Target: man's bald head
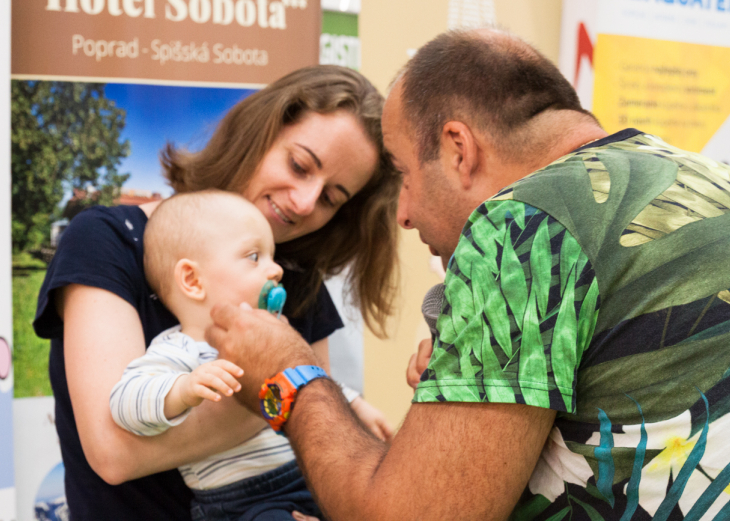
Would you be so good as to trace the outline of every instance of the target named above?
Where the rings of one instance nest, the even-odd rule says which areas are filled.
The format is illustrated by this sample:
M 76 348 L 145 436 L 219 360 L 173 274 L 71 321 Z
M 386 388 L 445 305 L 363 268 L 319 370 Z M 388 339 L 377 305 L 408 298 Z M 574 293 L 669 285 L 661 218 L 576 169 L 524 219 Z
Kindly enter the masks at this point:
M 525 129 L 533 118 L 548 111 L 570 110 L 590 118 L 591 114 L 582 109 L 575 90 L 552 63 L 533 48 L 521 40 L 504 32 L 492 29 L 480 29 L 473 31 L 455 31 L 442 34 L 421 48 L 409 62 L 400 76 L 391 95 L 399 95 L 405 119 L 415 136 L 421 162 L 427 162 L 438 158 L 441 132 L 445 123 L 451 120 L 465 121 L 492 137 L 495 148 L 506 157 L 514 157 L 525 153 L 524 147 L 532 141 Z

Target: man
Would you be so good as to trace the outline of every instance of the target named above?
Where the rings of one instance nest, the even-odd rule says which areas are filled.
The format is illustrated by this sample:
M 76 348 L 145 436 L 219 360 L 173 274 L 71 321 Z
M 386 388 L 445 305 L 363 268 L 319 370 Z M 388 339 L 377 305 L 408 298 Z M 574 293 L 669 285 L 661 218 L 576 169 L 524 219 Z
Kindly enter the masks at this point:
M 672 148 L 658 139 L 630 129 L 608 137 L 592 116 L 580 108 L 573 89 L 547 60 L 523 42 L 497 31 L 443 34 L 422 48 L 398 79 L 386 103 L 383 118 L 384 141 L 404 179 L 397 216 L 402 227 L 418 229 L 424 242 L 447 263 L 446 294 L 433 353 L 402 427 L 389 448 L 368 435 L 349 411 L 335 383 L 320 378 L 300 387 L 295 409 L 283 425 L 317 500 L 331 520 L 406 520 L 568 519 L 726 518 L 730 513 L 730 445 L 722 433 L 730 422 L 730 265 L 730 169 L 708 159 Z M 252 409 L 260 406 L 255 394 L 263 380 L 290 366 L 316 365 L 316 359 L 295 332 L 260 313 L 226 307 L 213 312 L 217 326 L 207 336 L 221 353 L 247 370 L 239 399 Z

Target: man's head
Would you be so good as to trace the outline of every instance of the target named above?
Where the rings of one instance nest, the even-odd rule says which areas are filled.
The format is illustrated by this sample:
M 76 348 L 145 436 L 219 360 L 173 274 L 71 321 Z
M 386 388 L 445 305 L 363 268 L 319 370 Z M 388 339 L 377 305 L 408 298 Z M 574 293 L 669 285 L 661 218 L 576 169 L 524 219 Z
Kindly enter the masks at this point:
M 144 233 L 145 273 L 152 288 L 163 302 L 177 317 L 185 328 L 185 320 L 199 315 L 206 321 L 210 319 L 202 310 L 210 310 L 214 304 L 230 303 L 237 305 L 245 301 L 255 308 L 261 289 L 268 280 L 280 281 L 283 269 L 273 261 L 274 243 L 270 226 L 260 211 L 240 195 L 229 192 L 206 190 L 175 195 L 159 205 L 150 218 Z
M 461 230 L 473 209 L 505 186 L 549 163 L 597 135 L 605 135 L 591 115 L 582 109 L 575 91 L 552 63 L 527 44 L 512 36 L 496 30 L 480 30 L 469 32 L 452 32 L 441 35 L 421 48 L 397 79 L 385 105 L 383 123 L 385 144 L 403 178 L 398 215 L 399 224 L 407 228 L 418 228 L 423 241 L 446 262 L 455 249 Z

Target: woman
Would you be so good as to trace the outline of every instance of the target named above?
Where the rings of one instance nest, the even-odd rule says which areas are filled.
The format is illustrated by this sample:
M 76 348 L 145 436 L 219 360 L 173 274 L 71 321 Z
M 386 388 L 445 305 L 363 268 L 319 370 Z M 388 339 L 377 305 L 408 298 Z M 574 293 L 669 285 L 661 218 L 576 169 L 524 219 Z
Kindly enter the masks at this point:
M 161 157 L 167 178 L 177 192 L 216 188 L 242 193 L 262 211 L 272 227 L 277 247 L 277 259 L 286 269 L 283 282 L 290 295 L 289 320 L 321 355 L 327 352 L 327 337 L 342 324 L 322 283 L 323 278 L 350 266 L 348 278 L 351 293 L 369 327 L 380 335 L 392 309 L 396 254 L 395 211 L 399 181 L 382 147 L 380 120 L 383 100 L 371 84 L 357 73 L 331 65 L 298 70 L 240 102 L 226 115 L 206 147 L 194 154 L 168 146 Z M 144 226 L 157 203 L 135 207 L 97 208 L 80 214 L 69 227 L 49 268 L 39 299 L 35 328 L 39 336 L 51 338 L 50 374 L 56 400 L 56 423 L 66 470 L 66 494 L 73 519 L 189 519 L 189 493 L 174 467 L 231 448 L 264 427 L 258 418 L 244 422 L 235 399 L 196 408 L 186 422 L 158 437 L 142 438 L 123 431 L 112 422 L 108 404 L 109 393 L 130 360 L 141 356 L 152 337 L 178 322 L 156 299 L 143 276 L 141 238 Z

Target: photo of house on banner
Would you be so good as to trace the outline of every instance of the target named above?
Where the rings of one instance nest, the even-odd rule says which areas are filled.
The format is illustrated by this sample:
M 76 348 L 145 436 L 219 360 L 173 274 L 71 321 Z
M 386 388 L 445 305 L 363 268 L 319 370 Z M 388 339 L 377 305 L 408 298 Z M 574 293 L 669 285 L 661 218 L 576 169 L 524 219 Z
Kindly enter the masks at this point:
M 80 212 L 92 205 L 136 205 L 170 196 L 172 191 L 162 176 L 158 153 L 169 142 L 193 151 L 202 148 L 225 111 L 253 90 L 114 84 L 103 84 L 13 80 L 12 85 L 12 217 L 14 348 L 15 398 L 52 395 L 47 372 L 49 341 L 36 338 L 32 328 L 37 296 L 48 264 L 68 223 Z

